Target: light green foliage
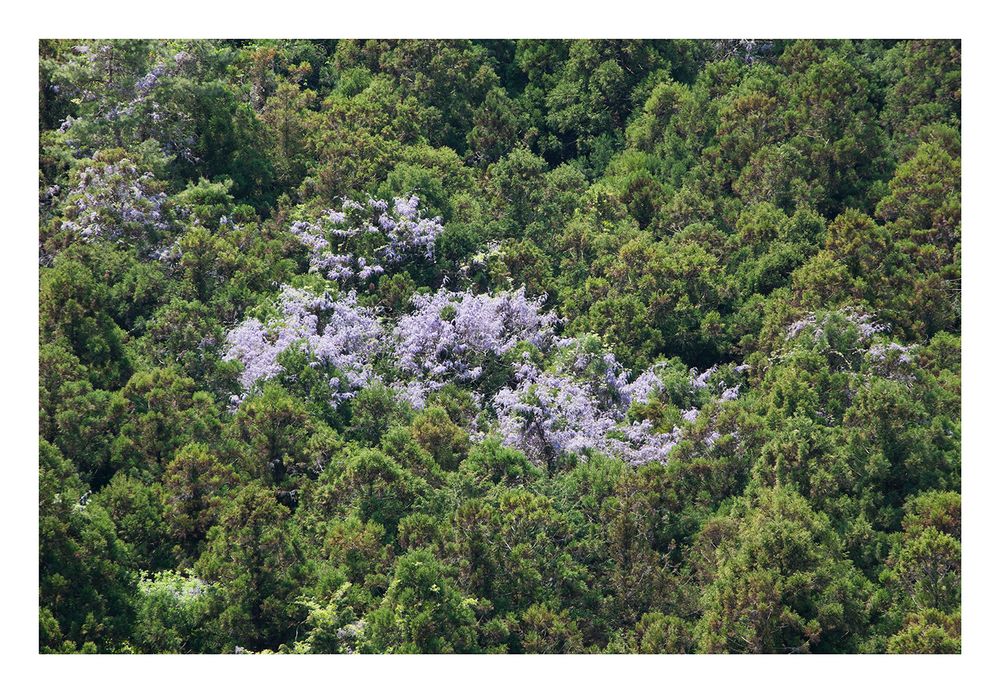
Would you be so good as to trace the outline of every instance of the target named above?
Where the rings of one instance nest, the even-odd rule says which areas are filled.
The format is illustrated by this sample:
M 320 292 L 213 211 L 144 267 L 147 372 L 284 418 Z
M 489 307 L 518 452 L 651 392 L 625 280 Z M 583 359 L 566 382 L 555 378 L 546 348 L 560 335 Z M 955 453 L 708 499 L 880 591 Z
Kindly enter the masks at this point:
M 139 583 L 136 610 L 135 643 L 138 651 L 146 653 L 174 653 L 179 654 L 209 651 L 215 646 L 209 620 L 217 604 L 214 588 L 193 575 L 164 570 L 144 578 Z

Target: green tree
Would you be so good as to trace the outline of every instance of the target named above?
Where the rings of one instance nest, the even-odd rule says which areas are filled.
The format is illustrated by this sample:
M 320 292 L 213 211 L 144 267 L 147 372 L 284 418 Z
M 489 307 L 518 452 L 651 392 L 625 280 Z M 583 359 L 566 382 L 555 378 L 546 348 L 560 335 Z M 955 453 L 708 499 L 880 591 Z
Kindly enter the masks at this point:
M 444 565 L 427 550 L 409 552 L 398 560 L 390 586 L 380 607 L 371 613 L 366 622 L 364 651 L 386 653 L 462 653 L 476 651 L 475 615 L 472 606 L 474 600 L 464 597 L 448 574 Z
M 240 646 L 255 649 L 278 646 L 292 638 L 299 611 L 293 600 L 302 584 L 306 568 L 295 529 L 290 520 L 288 509 L 277 502 L 274 493 L 255 480 L 242 487 L 224 507 L 217 523 L 209 530 L 205 550 L 194 566 L 195 573 L 218 590 L 224 607 L 215 621 L 227 647 Z
M 851 636 L 864 628 L 868 617 L 865 606 L 870 588 L 864 578 L 844 556 L 839 537 L 833 532 L 826 517 L 811 510 L 805 500 L 793 491 L 778 486 L 740 500 L 734 506 L 717 547 L 702 600 L 704 612 L 699 625 L 700 648 L 710 652 L 778 653 L 787 652 L 833 652 L 852 648 Z
M 40 444 L 39 473 L 39 571 L 40 647 L 43 652 L 71 652 L 76 650 L 110 652 L 122 648 L 131 627 L 133 616 L 131 597 L 135 586 L 133 575 L 128 571 L 129 549 L 117 536 L 114 521 L 99 504 L 89 502 L 89 493 L 69 462 L 61 456 L 56 448 L 43 440 Z

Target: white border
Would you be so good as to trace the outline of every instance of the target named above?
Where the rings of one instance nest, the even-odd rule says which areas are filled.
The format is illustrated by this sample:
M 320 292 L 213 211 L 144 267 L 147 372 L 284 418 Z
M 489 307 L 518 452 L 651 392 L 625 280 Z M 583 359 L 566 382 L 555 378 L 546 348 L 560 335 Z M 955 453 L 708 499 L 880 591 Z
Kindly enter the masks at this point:
M 430 690 L 600 689 L 697 687 L 703 689 L 844 691 L 889 687 L 906 690 L 979 689 L 990 679 L 987 659 L 995 644 L 997 559 L 994 511 L 998 460 L 991 439 L 998 381 L 996 359 L 997 233 L 994 208 L 997 161 L 995 24 L 978 3 L 840 1 L 835 3 L 777 2 L 644 3 L 635 1 L 551 3 L 510 0 L 496 3 L 436 2 L 275 3 L 252 0 L 237 3 L 179 0 L 156 2 L 48 2 L 6 5 L 1 47 L 4 69 L 0 110 L 6 147 L 2 168 L 4 200 L 2 266 L 4 386 L 0 406 L 3 428 L 3 591 L 7 607 L 0 625 L 6 681 L 15 688 L 116 691 L 238 688 L 283 690 L 318 684 L 328 688 Z M 963 38 L 964 343 L 963 444 L 964 568 L 963 655 L 956 657 L 880 657 L 848 656 L 781 659 L 774 657 L 340 657 L 44 657 L 37 655 L 37 205 L 37 39 L 80 36 L 261 37 L 583 37 L 587 36 L 693 38 L 728 36 L 955 37 Z

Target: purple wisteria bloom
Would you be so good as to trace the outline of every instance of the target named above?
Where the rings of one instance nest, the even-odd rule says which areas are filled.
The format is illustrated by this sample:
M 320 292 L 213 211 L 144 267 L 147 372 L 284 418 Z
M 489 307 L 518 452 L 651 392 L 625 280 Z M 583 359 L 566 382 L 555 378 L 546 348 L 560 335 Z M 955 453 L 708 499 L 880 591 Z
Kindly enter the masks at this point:
M 699 373 L 696 369 L 692 369 L 691 374 L 691 384 L 694 389 L 699 390 L 704 388 L 707 386 L 708 380 L 716 371 L 718 367 L 714 365 L 704 371 Z
M 656 371 L 663 365 L 658 363 L 651 366 L 644 371 L 636 378 L 632 382 L 625 386 L 625 391 L 630 401 L 634 403 L 643 404 L 661 392 L 664 386 L 662 381 Z
M 606 350 L 598 337 L 590 334 L 581 337 L 558 340 L 555 345 L 557 349 L 554 358 L 554 365 L 558 372 L 571 376 L 583 385 L 601 407 L 619 416 L 623 415 L 632 400 L 632 394 L 629 385 L 629 372 L 618 361 L 614 354 Z
M 535 370 L 522 380 L 516 388 L 504 388 L 493 398 L 493 406 L 497 413 L 499 433 L 506 444 L 522 451 L 535 462 L 548 463 L 563 454 L 605 449 L 605 437 L 616 423 L 609 414 L 605 413 L 586 389 L 571 378 Z
M 288 348 L 300 348 L 312 356 L 315 364 L 335 367 L 343 376 L 331 379 L 331 399 L 335 404 L 350 397 L 374 379 L 372 364 L 384 344 L 384 334 L 377 317 L 372 310 L 358 306 L 353 292 L 334 301 L 328 294 L 316 295 L 303 290 L 285 286 L 279 298 L 280 317 L 264 323 L 255 318 L 249 318 L 228 333 L 226 360 L 239 360 L 245 366 L 240 381 L 245 393 L 250 391 L 256 384 L 279 375 L 282 371 L 277 357 Z
M 864 355 L 872 371 L 879 376 L 905 383 L 912 382 L 914 378 L 911 369 L 913 358 L 914 345 L 906 346 L 895 342 L 872 344 Z
M 425 382 L 432 390 L 451 380 L 467 383 L 481 376 L 485 358 L 491 356 L 501 356 L 523 340 L 543 349 L 551 339 L 556 317 L 541 310 L 541 300 L 526 299 L 523 288 L 519 291 L 488 295 L 477 295 L 466 292 L 453 292 L 442 289 L 432 295 L 417 295 L 413 297 L 414 312 L 401 318 L 394 332 L 396 340 L 395 350 L 399 366 L 404 372 Z
M 309 251 L 310 270 L 343 283 L 355 279 L 366 282 L 385 272 L 385 268 L 413 259 L 433 260 L 436 240 L 443 231 L 440 219 L 423 217 L 419 210 L 419 197 L 413 195 L 408 198 L 395 198 L 392 205 L 383 200 L 371 199 L 365 204 L 349 199 L 343 199 L 339 209 L 326 209 L 313 221 L 300 220 L 292 224 L 290 230 Z
M 132 243 L 142 240 L 151 232 L 168 229 L 165 208 L 167 197 L 159 188 L 151 172 L 143 172 L 127 158 L 114 163 L 91 165 L 79 172 L 76 186 L 69 193 L 65 210 L 66 219 L 62 224 L 62 229 L 74 232 L 87 242 L 101 239 Z
M 814 313 L 810 313 L 795 321 L 789 325 L 786 331 L 786 338 L 790 340 L 805 332 L 811 333 L 814 339 L 821 338 L 832 315 L 839 314 L 858 329 L 863 339 L 870 339 L 877 334 L 887 330 L 888 326 L 877 322 L 875 317 L 861 309 L 853 307 L 845 307 L 834 313 L 818 316 Z
M 656 433 L 651 421 L 626 422 L 618 406 L 605 407 L 587 385 L 567 374 L 540 371 L 529 364 L 519 373 L 520 382 L 515 388 L 503 388 L 492 400 L 498 421 L 498 431 L 505 444 L 520 450 L 536 463 L 547 464 L 564 454 L 577 454 L 595 451 L 618 457 L 635 466 L 655 462 L 664 462 L 681 437 L 681 431 L 675 428 L 669 433 Z
M 605 451 L 618 457 L 633 466 L 640 466 L 652 463 L 665 463 L 672 448 L 681 440 L 682 432 L 677 427 L 668 433 L 656 433 L 653 429 L 653 423 L 647 419 L 642 421 L 625 424 L 614 429 L 604 442 Z

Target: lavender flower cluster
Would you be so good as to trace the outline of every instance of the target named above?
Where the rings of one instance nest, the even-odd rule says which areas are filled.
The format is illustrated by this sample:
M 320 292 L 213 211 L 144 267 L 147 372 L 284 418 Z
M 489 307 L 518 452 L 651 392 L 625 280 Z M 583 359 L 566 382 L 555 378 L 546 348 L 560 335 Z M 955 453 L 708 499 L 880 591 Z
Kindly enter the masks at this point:
M 257 384 L 279 375 L 282 369 L 277 357 L 288 348 L 301 348 L 313 358 L 313 365 L 333 366 L 342 375 L 330 379 L 331 397 L 335 404 L 349 398 L 374 379 L 372 364 L 382 349 L 384 333 L 376 315 L 371 310 L 358 306 L 353 292 L 334 301 L 328 294 L 315 295 L 303 290 L 284 286 L 278 302 L 281 316 L 265 323 L 255 318 L 249 318 L 228 333 L 225 360 L 239 360 L 244 367 L 240 382 L 247 393 Z M 236 396 L 233 403 L 238 403 L 242 397 Z
M 632 401 L 632 396 L 628 372 L 611 352 L 605 350 L 599 339 L 591 334 L 583 337 L 561 339 L 555 345 L 557 349 L 555 359 L 556 368 L 583 383 L 590 396 L 604 409 L 622 416 Z
M 609 413 L 603 410 L 585 387 L 570 377 L 556 373 L 544 372 L 527 364 L 518 372 L 519 384 L 513 388 L 503 388 L 494 397 L 493 404 L 498 420 L 498 432 L 506 444 L 522 451 L 531 459 L 537 462 L 553 460 L 564 454 L 604 449 L 604 440 L 616 422 Z
M 310 252 L 310 270 L 320 273 L 330 279 L 346 282 L 355 279 L 367 281 L 385 272 L 385 267 L 399 264 L 413 257 L 420 257 L 433 262 L 435 242 L 443 230 L 440 219 L 423 217 L 419 210 L 419 198 L 415 194 L 407 198 L 394 198 L 392 205 L 384 200 L 369 199 L 366 205 L 350 199 L 344 199 L 339 209 L 326 209 L 315 221 L 297 221 L 289 229 Z M 373 246 L 374 252 L 368 253 L 360 248 Z
M 402 317 L 395 328 L 395 353 L 400 370 L 419 381 L 403 387 L 403 391 L 412 404 L 420 406 L 427 391 L 437 389 L 450 380 L 461 382 L 474 381 L 482 375 L 485 358 L 503 356 L 522 340 L 544 350 L 552 339 L 557 317 L 542 310 L 542 299 L 533 300 L 526 297 L 523 288 L 515 292 L 504 292 L 494 295 L 479 295 L 442 289 L 431 295 L 415 295 L 412 300 L 415 311 Z
M 863 338 L 869 339 L 879 333 L 888 330 L 887 326 L 876 322 L 875 317 L 860 309 L 852 307 L 845 307 L 838 312 L 857 328 Z M 815 339 L 821 338 L 829 321 L 831 313 L 819 318 L 815 313 L 810 313 L 789 325 L 786 332 L 786 338 L 790 340 L 805 332 L 810 332 Z
M 523 289 L 489 296 L 442 289 L 433 294 L 417 294 L 412 298 L 413 312 L 401 317 L 391 332 L 383 327 L 372 310 L 358 307 L 354 292 L 338 299 L 284 286 L 278 305 L 280 315 L 266 322 L 250 317 L 228 334 L 226 359 L 236 359 L 245 365 L 241 382 L 245 395 L 258 384 L 282 373 L 279 355 L 288 348 L 300 348 L 313 357 L 313 365 L 333 365 L 341 375 L 330 380 L 331 400 L 335 406 L 378 377 L 375 373 L 375 360 L 388 353 L 395 357 L 397 379 L 390 384 L 400 398 L 419 410 L 429 394 L 449 383 L 468 384 L 479 380 L 488 364 L 520 347 L 524 349 L 513 364 L 511 381 L 488 402 L 496 418 L 497 431 L 506 444 L 525 452 L 536 463 L 545 464 L 565 455 L 596 451 L 619 457 L 633 465 L 665 461 L 671 449 L 682 439 L 683 431 L 678 426 L 669 431 L 656 430 L 651 420 L 630 420 L 628 413 L 631 404 L 647 402 L 665 389 L 657 372 L 667 364 L 656 364 L 631 381 L 628 372 L 594 335 L 559 340 L 554 335 L 558 317 L 542 309 L 542 299 L 528 299 Z M 691 401 L 727 401 L 738 397 L 739 385 L 727 387 L 713 367 L 702 372 L 691 370 L 687 385 Z M 696 421 L 700 409 L 692 406 L 682 412 L 683 423 Z M 543 369 L 537 362 L 539 353 L 549 365 Z
M 654 431 L 652 421 L 645 420 L 623 424 L 612 431 L 605 441 L 605 451 L 622 459 L 633 466 L 640 466 L 652 463 L 664 463 L 671 449 L 679 443 L 683 434 L 680 428 L 675 427 L 668 433 L 658 433 Z
M 627 415 L 628 405 L 645 403 L 664 390 L 664 384 L 656 372 L 666 364 L 655 364 L 630 382 L 626 371 L 612 355 L 595 353 L 593 338 L 560 340 L 550 369 L 543 371 L 526 359 L 515 371 L 516 386 L 499 390 L 492 403 L 497 416 L 499 433 L 506 444 L 519 449 L 536 462 L 548 462 L 562 455 L 594 450 L 618 457 L 635 466 L 666 461 L 670 451 L 683 438 L 683 432 L 678 426 L 667 432 L 656 431 L 651 420 L 629 421 Z M 688 385 L 692 395 L 708 387 L 708 379 L 718 369 L 714 366 L 703 372 L 692 370 Z M 720 383 L 721 394 L 715 397 L 718 401 L 728 401 L 738 397 L 739 385 L 728 387 Z M 696 406 L 682 411 L 684 422 L 694 422 L 700 413 Z M 719 438 L 718 432 L 710 432 L 705 441 L 709 447 Z
M 140 240 L 150 231 L 161 231 L 168 228 L 165 212 L 166 194 L 156 188 L 153 173 L 140 171 L 134 163 L 126 159 L 114 163 L 90 165 L 79 173 L 78 183 L 70 192 L 65 211 L 66 219 L 60 228 L 76 233 L 86 241 L 101 239 L 129 242 Z
M 872 372 L 882 377 L 906 383 L 914 380 L 911 367 L 914 361 L 913 353 L 916 347 L 912 345 L 908 346 L 893 342 L 879 343 L 871 345 L 865 355 Z

